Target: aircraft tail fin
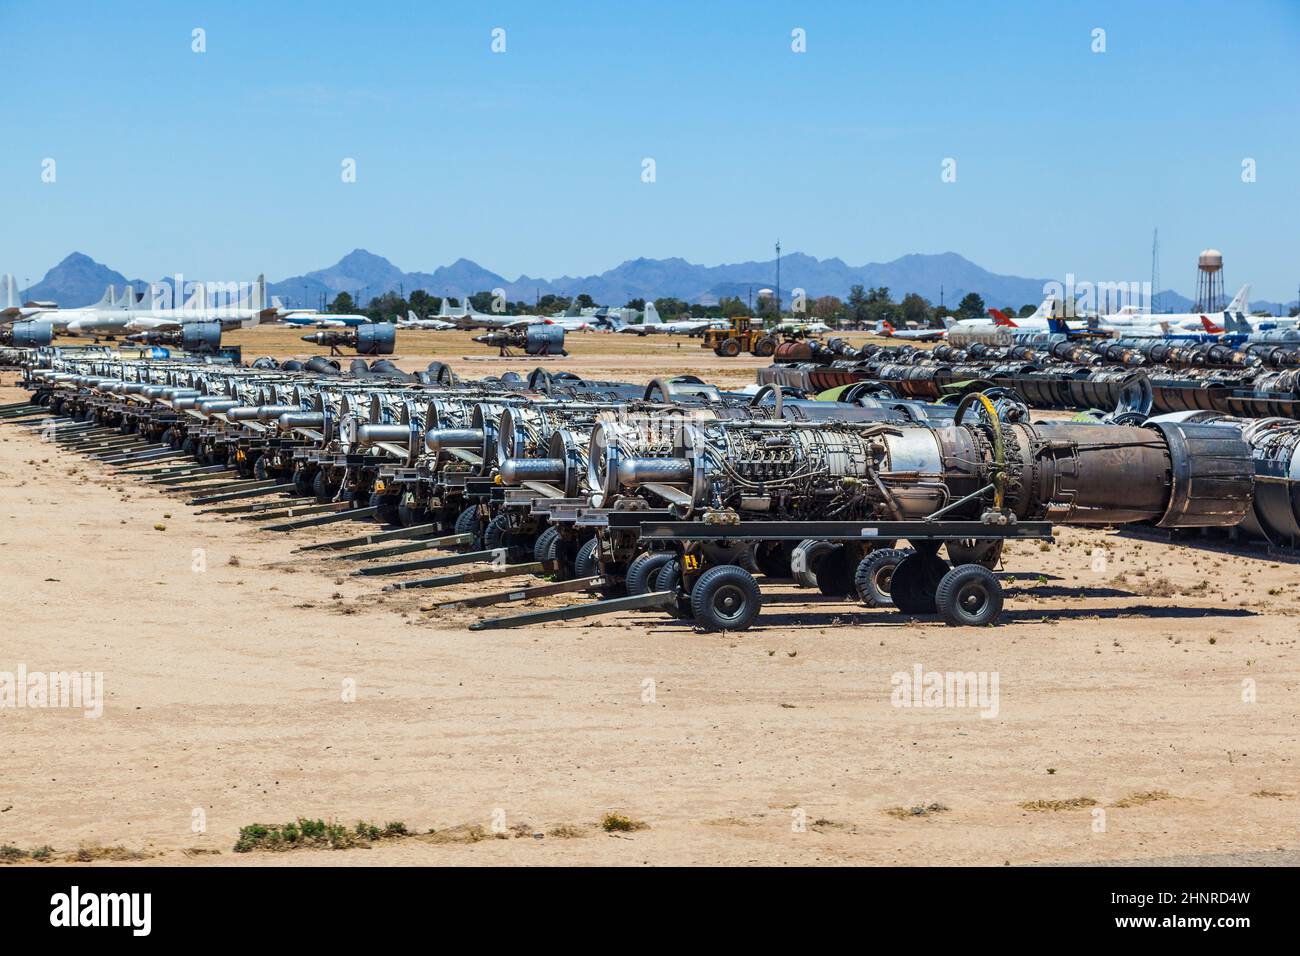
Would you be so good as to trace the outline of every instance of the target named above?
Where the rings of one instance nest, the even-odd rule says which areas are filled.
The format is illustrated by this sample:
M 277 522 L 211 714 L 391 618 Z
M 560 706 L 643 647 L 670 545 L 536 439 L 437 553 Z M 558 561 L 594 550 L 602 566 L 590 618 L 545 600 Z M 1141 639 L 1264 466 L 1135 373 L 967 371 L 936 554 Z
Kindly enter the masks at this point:
M 1050 316 L 1047 320 L 1048 329 L 1050 333 L 1055 334 L 1070 335 L 1070 330 L 1067 324 L 1063 319 L 1054 316 Z
M 952 329 L 959 323 L 951 316 L 944 316 L 942 321 L 944 325 L 945 329 Z
M 661 319 L 653 302 L 647 302 L 644 311 L 643 325 L 659 325 L 663 324 Z
M 1230 313 L 1241 313 L 1245 314 L 1249 312 L 1249 296 L 1251 289 L 1250 283 L 1242 286 L 1225 310 Z
M 111 308 L 115 303 L 115 299 L 116 293 L 113 285 L 109 284 L 100 300 L 90 308 Z
M 19 309 L 22 305 L 21 297 L 14 276 L 6 273 L 0 280 L 0 311 L 8 312 Z
M 987 311 L 992 315 L 995 325 L 1012 328 L 1018 328 L 1017 324 L 1008 317 L 1005 313 L 995 308 L 991 308 Z
M 1204 329 L 1207 333 L 1216 335 L 1224 333 L 1225 328 L 1214 324 L 1205 315 L 1201 315 L 1200 319 Z
M 264 274 L 259 274 L 253 285 L 251 301 L 251 307 L 254 311 L 259 312 L 266 311 L 268 307 L 267 285 Z
M 896 330 L 893 325 L 886 319 L 881 319 L 880 326 L 883 335 L 889 336 L 893 336 Z

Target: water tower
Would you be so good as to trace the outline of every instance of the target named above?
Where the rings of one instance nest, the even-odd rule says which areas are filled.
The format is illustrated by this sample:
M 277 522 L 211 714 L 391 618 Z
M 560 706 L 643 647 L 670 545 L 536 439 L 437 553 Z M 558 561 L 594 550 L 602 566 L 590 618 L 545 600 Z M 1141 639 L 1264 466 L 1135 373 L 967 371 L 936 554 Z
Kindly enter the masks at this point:
M 1226 302 L 1224 295 L 1223 274 L 1223 257 L 1221 252 L 1215 249 L 1206 249 L 1198 256 L 1198 273 L 1197 294 L 1194 311 L 1206 313 L 1220 312 L 1225 308 Z

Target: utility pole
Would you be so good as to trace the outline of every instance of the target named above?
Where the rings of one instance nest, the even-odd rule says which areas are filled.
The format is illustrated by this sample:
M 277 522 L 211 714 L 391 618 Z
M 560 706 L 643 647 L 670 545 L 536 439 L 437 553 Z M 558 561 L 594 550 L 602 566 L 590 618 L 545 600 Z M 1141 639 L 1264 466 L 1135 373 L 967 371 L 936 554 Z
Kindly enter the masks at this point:
M 781 245 L 779 239 L 775 243 L 776 261 L 776 283 L 775 292 L 777 316 L 778 323 L 780 321 L 782 312 L 781 303 L 780 267 L 781 263 Z
M 1151 310 L 1153 314 L 1161 312 L 1160 292 L 1159 250 L 1158 228 L 1153 230 L 1153 255 L 1152 278 L 1152 297 Z

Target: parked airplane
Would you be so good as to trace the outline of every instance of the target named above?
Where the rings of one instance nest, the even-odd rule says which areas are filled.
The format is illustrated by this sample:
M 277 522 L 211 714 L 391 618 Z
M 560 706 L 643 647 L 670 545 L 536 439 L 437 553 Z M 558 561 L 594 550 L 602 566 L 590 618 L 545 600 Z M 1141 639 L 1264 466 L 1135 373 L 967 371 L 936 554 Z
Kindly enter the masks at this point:
M 457 327 L 454 322 L 446 321 L 440 318 L 431 317 L 422 320 L 414 310 L 408 310 L 408 315 L 406 319 L 397 319 L 396 324 L 397 328 L 436 331 L 455 329 Z M 448 307 L 444 298 L 442 308 L 444 312 Z
M 149 294 L 137 301 L 133 292 L 128 289 L 126 306 L 110 308 L 89 307 L 80 315 L 67 323 L 66 333 L 72 335 L 112 335 L 130 333 L 150 333 L 172 331 L 193 323 L 220 323 L 221 329 L 250 328 L 276 317 L 277 309 L 267 303 L 265 278 L 259 274 L 247 298 L 233 305 L 210 306 L 207 301 L 207 286 L 198 283 L 187 301 L 180 308 L 160 308 L 159 303 L 163 297 L 158 286 L 151 286 Z
M 946 336 L 948 329 L 957 325 L 956 321 L 949 317 L 945 319 L 945 328 L 939 329 L 934 328 L 916 329 L 897 329 L 887 320 L 881 320 L 878 332 L 882 336 L 899 339 L 905 341 L 918 341 L 923 342 L 940 340 Z
M 692 335 L 715 325 L 725 326 L 727 320 L 705 319 L 681 319 L 668 322 L 662 321 L 653 302 L 646 302 L 642 323 L 635 325 L 625 325 L 617 329 L 618 332 L 644 336 L 648 334 L 679 334 Z

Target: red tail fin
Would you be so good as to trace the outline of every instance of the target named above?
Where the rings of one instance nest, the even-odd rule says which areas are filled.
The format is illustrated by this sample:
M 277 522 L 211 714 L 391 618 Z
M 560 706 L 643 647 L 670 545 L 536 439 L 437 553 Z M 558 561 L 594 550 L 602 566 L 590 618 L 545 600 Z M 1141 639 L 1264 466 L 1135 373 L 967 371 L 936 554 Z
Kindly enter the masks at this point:
M 881 319 L 881 328 L 885 336 L 892 336 L 896 330 L 887 319 Z
M 1203 326 L 1206 332 L 1212 334 L 1222 334 L 1225 330 L 1225 329 L 1212 323 L 1206 316 L 1202 315 L 1200 318 Z
M 991 308 L 987 311 L 993 316 L 995 325 L 1014 328 L 1018 327 L 1015 322 L 1010 319 L 1005 313 L 995 308 Z

